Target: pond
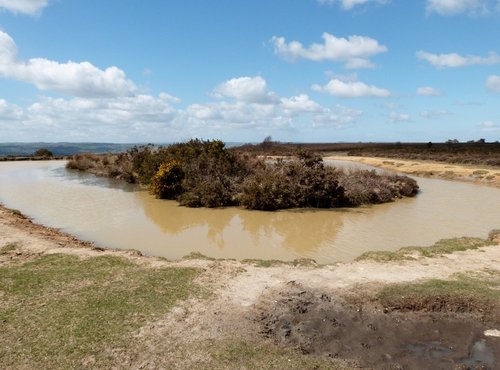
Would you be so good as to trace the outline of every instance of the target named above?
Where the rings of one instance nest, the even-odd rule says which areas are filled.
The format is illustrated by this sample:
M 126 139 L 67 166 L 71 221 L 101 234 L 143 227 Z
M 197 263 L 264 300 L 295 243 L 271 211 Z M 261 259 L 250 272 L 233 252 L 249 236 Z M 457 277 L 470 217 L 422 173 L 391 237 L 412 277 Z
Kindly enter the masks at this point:
M 500 189 L 473 184 L 433 179 L 417 178 L 421 191 L 417 197 L 398 200 L 392 203 L 352 209 L 316 210 L 289 210 L 274 212 L 250 211 L 237 208 L 215 209 L 196 209 L 181 207 L 174 201 L 156 200 L 145 191 L 131 185 L 65 169 L 65 161 L 38 161 L 34 162 L 0 162 L 0 202 L 33 218 L 35 222 L 61 229 L 78 237 L 108 248 L 136 249 L 147 255 L 163 256 L 169 259 L 178 259 L 192 252 L 198 252 L 215 258 L 292 260 L 296 258 L 311 258 L 320 263 L 328 263 L 352 260 L 367 250 L 395 250 L 404 246 L 429 246 L 440 239 L 463 236 L 487 237 L 489 230 L 500 227 Z M 329 163 L 341 166 L 345 163 Z

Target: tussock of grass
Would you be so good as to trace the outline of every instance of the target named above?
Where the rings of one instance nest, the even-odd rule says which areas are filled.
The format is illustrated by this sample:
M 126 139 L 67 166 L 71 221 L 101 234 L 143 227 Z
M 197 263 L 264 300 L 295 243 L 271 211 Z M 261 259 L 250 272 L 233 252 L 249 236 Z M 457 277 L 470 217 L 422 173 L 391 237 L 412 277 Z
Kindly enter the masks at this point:
M 284 265 L 294 266 L 309 267 L 318 267 L 317 262 L 312 259 L 304 258 L 302 259 L 295 259 L 292 261 L 270 260 L 254 259 L 248 259 L 242 260 L 242 264 L 243 263 L 251 264 L 257 267 L 264 267 L 264 268 L 277 266 Z
M 106 348 L 126 348 L 130 341 L 132 332 L 171 309 L 175 303 L 202 292 L 193 282 L 198 273 L 198 269 L 182 268 L 151 268 L 139 266 L 123 258 L 104 256 L 81 260 L 74 256 L 64 255 L 49 255 L 21 265 L 13 265 L 0 268 L 0 344 L 0 368 L 79 368 L 90 358 L 97 367 L 109 368 L 113 365 L 106 356 Z
M 18 243 L 7 243 L 7 244 L 0 248 L 0 255 L 8 253 L 19 249 L 20 247 Z
M 24 218 L 26 218 L 22 213 L 22 212 L 16 209 L 7 209 L 9 212 L 17 216 Z
M 495 229 L 491 231 L 490 232 L 488 236 L 488 240 L 493 241 L 497 239 L 500 239 L 500 229 Z
M 183 257 L 183 259 L 190 260 L 200 260 L 215 261 L 216 259 L 205 255 L 199 252 L 192 252 L 187 255 Z
M 279 260 L 271 260 L 251 259 L 245 259 L 241 261 L 242 263 L 249 264 L 253 265 L 257 267 L 262 267 L 266 268 L 271 267 L 290 264 L 290 262 L 287 262 Z
M 479 312 L 489 316 L 496 322 L 500 322 L 500 271 L 485 270 L 480 272 L 462 273 L 455 274 L 451 280 L 444 280 L 434 279 L 419 283 L 410 283 L 387 285 L 376 295 L 375 300 L 382 304 L 385 308 L 392 310 L 413 311 Z
M 472 249 L 476 249 L 490 244 L 493 239 L 491 232 L 489 238 L 485 240 L 480 238 L 466 237 L 447 239 L 443 239 L 437 242 L 433 246 L 427 247 L 405 247 L 393 252 L 389 251 L 370 251 L 364 253 L 356 259 L 356 261 L 371 260 L 380 262 L 404 260 L 413 260 L 417 257 L 432 257 L 445 254 L 450 254 L 459 251 L 464 251 Z

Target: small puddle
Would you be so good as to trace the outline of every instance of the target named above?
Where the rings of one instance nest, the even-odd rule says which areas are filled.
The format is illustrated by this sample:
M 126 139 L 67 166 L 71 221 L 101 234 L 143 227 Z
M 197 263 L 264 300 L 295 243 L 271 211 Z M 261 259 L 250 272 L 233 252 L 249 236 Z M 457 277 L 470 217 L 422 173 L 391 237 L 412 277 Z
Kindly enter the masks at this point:
M 434 341 L 431 342 L 414 344 L 410 344 L 406 347 L 410 353 L 414 356 L 418 358 L 435 359 L 440 359 L 448 357 L 454 353 L 452 349 L 444 346 L 440 342 Z
M 475 342 L 471 349 L 469 358 L 466 359 L 460 362 L 468 367 L 475 368 L 479 368 L 484 369 L 486 365 L 488 369 L 493 369 L 493 366 L 495 366 L 495 358 L 492 349 L 488 345 L 485 339 L 478 340 L 480 341 Z
M 438 341 L 431 341 L 407 345 L 406 348 L 410 353 L 414 357 L 426 360 L 442 360 L 446 361 L 451 358 L 456 357 L 456 353 L 453 348 L 447 347 Z M 468 368 L 492 369 L 495 364 L 495 358 L 492 350 L 484 338 L 473 343 L 470 350 L 469 355 L 466 359 L 459 360 L 458 363 L 462 364 Z

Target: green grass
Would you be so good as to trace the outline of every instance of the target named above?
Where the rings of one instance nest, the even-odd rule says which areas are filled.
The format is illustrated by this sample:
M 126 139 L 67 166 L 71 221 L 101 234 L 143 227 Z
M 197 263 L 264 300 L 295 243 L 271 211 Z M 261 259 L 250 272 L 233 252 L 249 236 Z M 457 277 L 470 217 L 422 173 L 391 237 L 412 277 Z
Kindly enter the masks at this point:
M 208 355 L 203 361 L 193 367 L 199 369 L 295 369 L 330 369 L 334 370 L 349 369 L 355 368 L 341 361 L 336 362 L 311 356 L 304 356 L 300 352 L 289 349 L 282 348 L 273 344 L 264 342 L 258 343 L 253 343 L 242 340 L 229 341 L 228 339 L 223 341 L 215 341 L 205 345 L 204 349 Z
M 463 312 L 473 312 L 485 314 L 495 321 L 500 323 L 500 272 L 495 270 L 482 270 L 484 271 L 454 274 L 450 280 L 434 279 L 419 283 L 413 283 L 391 284 L 381 289 L 376 295 L 375 300 L 387 308 L 408 311 L 440 311 Z
M 0 368 L 40 368 L 63 369 L 81 367 L 85 358 L 94 358 L 98 367 L 108 368 L 113 365 L 106 360 L 106 348 L 127 347 L 133 332 L 148 322 L 166 313 L 178 302 L 203 292 L 193 281 L 200 270 L 188 268 L 156 268 L 142 267 L 122 258 L 109 256 L 103 256 L 82 260 L 74 256 L 58 254 L 39 257 L 33 261 L 18 265 L 0 267 Z
M 391 251 L 370 251 L 364 253 L 356 259 L 356 261 L 371 260 L 381 262 L 391 261 L 412 260 L 416 257 L 432 257 L 445 254 L 450 254 L 459 251 L 464 251 L 473 249 L 477 249 L 486 245 L 490 245 L 493 238 L 494 232 L 491 232 L 489 239 L 485 239 L 469 237 L 465 237 L 440 240 L 430 247 L 405 247 L 393 252 Z

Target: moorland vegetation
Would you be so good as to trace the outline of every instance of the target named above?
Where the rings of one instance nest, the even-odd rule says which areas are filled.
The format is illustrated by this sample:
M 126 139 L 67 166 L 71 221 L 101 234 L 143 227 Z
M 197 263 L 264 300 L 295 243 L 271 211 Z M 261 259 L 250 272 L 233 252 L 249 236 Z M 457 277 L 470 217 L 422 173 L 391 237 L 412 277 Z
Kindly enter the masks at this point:
M 269 137 L 260 143 L 242 145 L 238 150 L 261 155 L 290 155 L 299 150 L 307 150 L 317 152 L 325 156 L 339 154 L 353 156 L 379 157 L 419 161 L 433 161 L 451 164 L 488 166 L 500 169 L 500 142 L 487 142 L 483 139 L 460 142 L 454 139 L 441 143 L 428 142 L 424 143 L 340 143 L 284 143 L 276 141 Z
M 292 157 L 272 159 L 236 149 L 228 149 L 223 142 L 218 140 L 204 141 L 195 139 L 187 142 L 161 147 L 147 146 L 135 147 L 120 154 L 77 154 L 67 164 L 67 168 L 90 172 L 97 175 L 123 179 L 128 182 L 147 186 L 152 194 L 159 198 L 176 200 L 182 205 L 190 207 L 210 207 L 241 206 L 249 209 L 270 210 L 311 207 L 318 208 L 350 207 L 387 202 L 406 196 L 414 196 L 418 191 L 418 186 L 415 180 L 405 176 L 386 174 L 379 174 L 374 171 L 358 170 L 346 170 L 325 165 L 320 155 L 304 150 L 297 150 Z

